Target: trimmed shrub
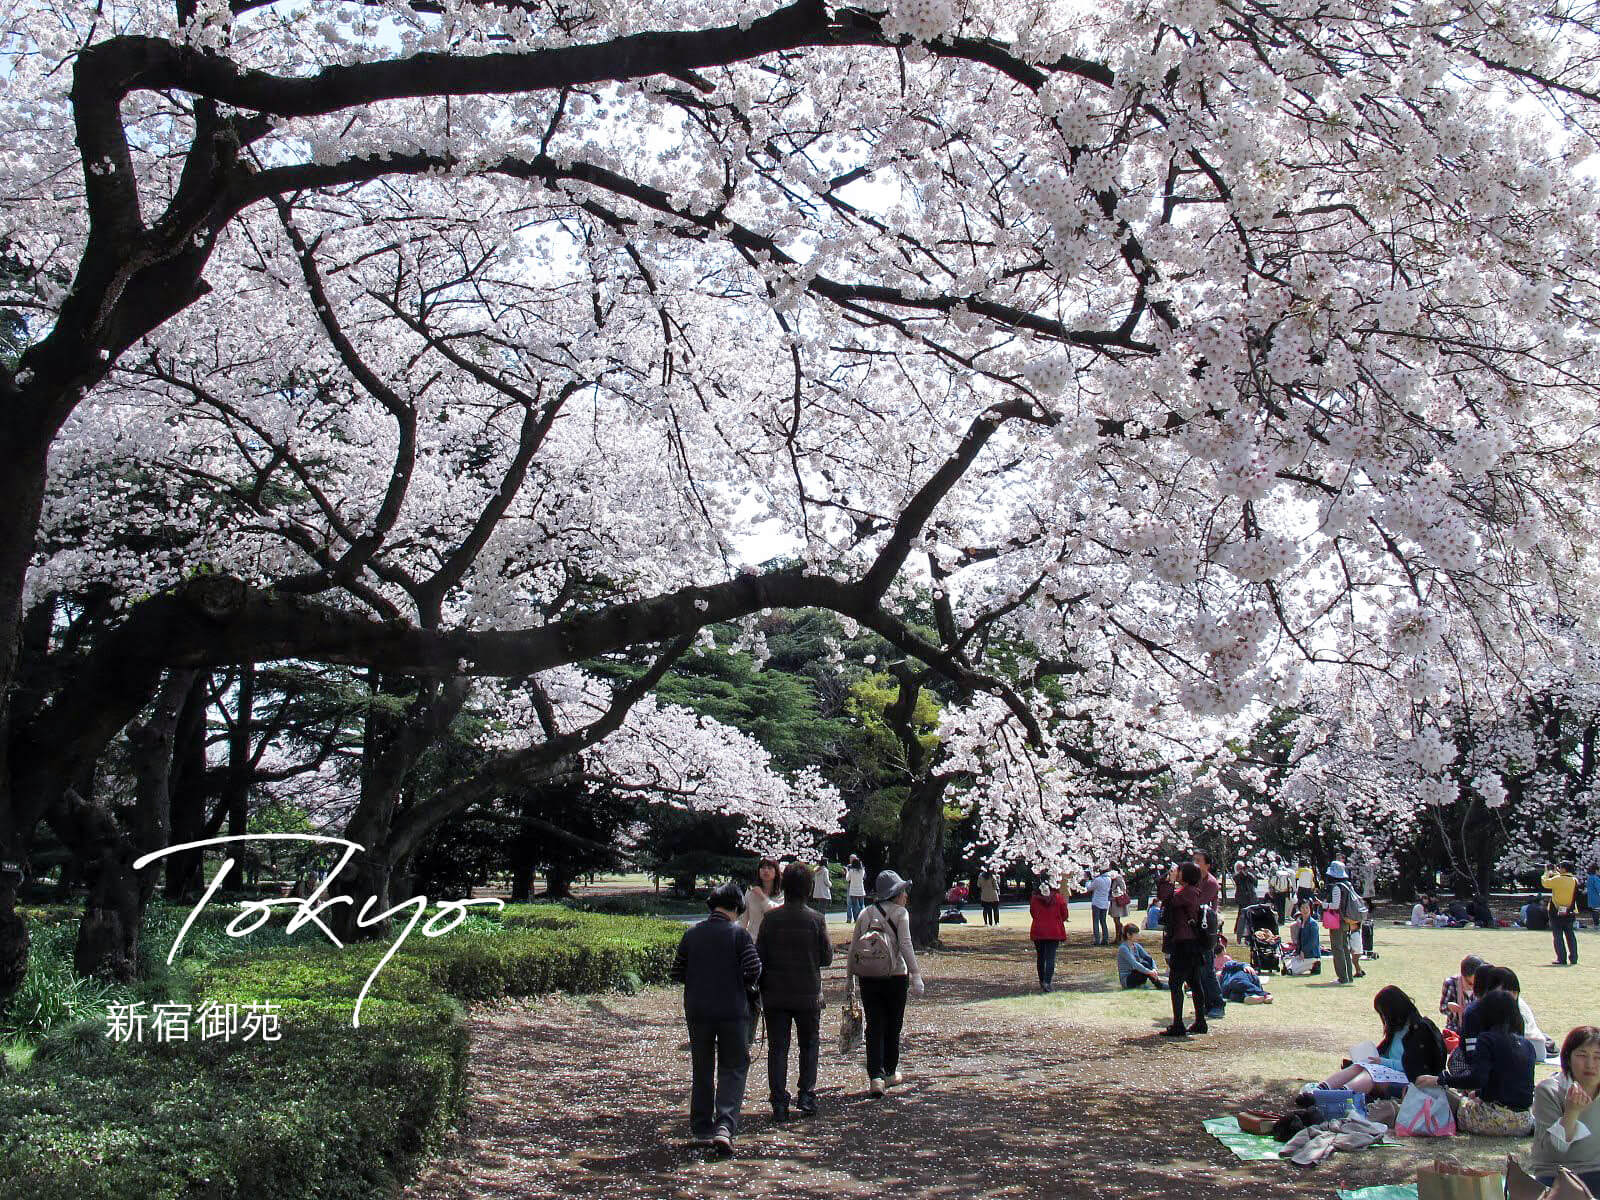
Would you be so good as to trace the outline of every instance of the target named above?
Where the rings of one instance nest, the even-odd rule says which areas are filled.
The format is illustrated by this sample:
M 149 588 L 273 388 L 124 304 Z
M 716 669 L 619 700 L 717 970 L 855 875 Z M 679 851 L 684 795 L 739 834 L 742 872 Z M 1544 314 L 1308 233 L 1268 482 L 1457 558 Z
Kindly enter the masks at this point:
M 461 1002 L 557 992 L 591 992 L 665 982 L 683 927 L 649 919 L 611 918 L 539 904 L 478 915 L 444 938 L 411 937 L 382 970 L 362 1006 L 360 1029 L 350 1026 L 357 995 L 393 940 L 336 948 L 321 938 L 258 949 L 192 930 L 187 944 L 211 957 L 181 958 L 147 990 L 159 1000 L 162 989 L 221 1004 L 272 1001 L 283 1019 L 281 1041 L 112 1042 L 103 1015 L 55 1025 L 39 1044 L 29 1070 L 0 1082 L 0 1200 L 213 1200 L 249 1194 L 253 1200 L 373 1200 L 390 1195 L 417 1156 L 436 1148 L 461 1105 L 468 1041 Z

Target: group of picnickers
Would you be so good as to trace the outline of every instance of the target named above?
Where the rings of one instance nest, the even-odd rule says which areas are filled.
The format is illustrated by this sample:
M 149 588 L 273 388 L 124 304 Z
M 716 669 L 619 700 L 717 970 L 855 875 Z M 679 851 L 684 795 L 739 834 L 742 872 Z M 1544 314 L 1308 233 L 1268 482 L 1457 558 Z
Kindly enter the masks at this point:
M 832 964 L 834 951 L 822 912 L 810 905 L 816 885 L 814 868 L 796 861 L 781 867 L 764 859 L 756 883 L 747 893 L 730 881 L 708 896 L 709 917 L 684 932 L 671 975 L 683 985 L 692 1064 L 690 1123 L 693 1140 L 725 1156 L 733 1153 L 758 1021 L 765 1024 L 769 1091 L 774 1121 L 816 1115 L 823 969 Z M 904 1081 L 899 1066 L 901 1033 L 908 996 L 921 996 L 924 985 L 912 943 L 907 901 L 912 882 L 887 869 L 878 874 L 871 896 L 861 895 L 847 961 L 846 1023 L 861 1013 L 869 1094 L 878 1098 Z M 798 1077 L 792 1105 L 788 1088 L 791 1029 L 798 1048 Z

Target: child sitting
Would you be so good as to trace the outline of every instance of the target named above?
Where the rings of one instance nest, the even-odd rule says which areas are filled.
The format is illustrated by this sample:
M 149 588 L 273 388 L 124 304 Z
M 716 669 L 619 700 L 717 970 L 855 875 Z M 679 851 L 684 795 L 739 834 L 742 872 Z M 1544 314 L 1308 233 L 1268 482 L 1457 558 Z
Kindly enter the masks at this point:
M 1136 924 L 1128 923 L 1122 926 L 1117 961 L 1119 975 L 1123 989 L 1140 988 L 1148 983 L 1157 988 L 1165 987 L 1166 983 L 1156 970 L 1154 960 L 1139 942 L 1139 929 Z

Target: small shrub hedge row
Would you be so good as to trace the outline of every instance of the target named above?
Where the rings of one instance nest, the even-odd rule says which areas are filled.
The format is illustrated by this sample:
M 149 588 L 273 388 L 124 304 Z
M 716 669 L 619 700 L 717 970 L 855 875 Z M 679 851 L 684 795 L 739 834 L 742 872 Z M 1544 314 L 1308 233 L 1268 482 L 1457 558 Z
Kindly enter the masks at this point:
M 272 1000 L 282 1015 L 281 1041 L 111 1042 L 102 1017 L 79 1021 L 44 1036 L 28 1069 L 0 1080 L 0 1200 L 217 1200 L 248 1195 L 253 1200 L 370 1200 L 389 1195 L 417 1156 L 436 1148 L 461 1105 L 467 1048 L 461 1003 L 562 991 L 584 993 L 665 981 L 682 927 L 650 919 L 606 917 L 538 904 L 484 914 L 448 936 L 425 940 L 416 931 L 379 975 L 363 1005 L 359 1030 L 350 1025 L 356 995 L 393 940 L 345 947 L 304 943 L 245 953 L 224 939 L 199 942 L 213 957 L 194 960 L 180 977 L 182 1000 L 242 1004 Z

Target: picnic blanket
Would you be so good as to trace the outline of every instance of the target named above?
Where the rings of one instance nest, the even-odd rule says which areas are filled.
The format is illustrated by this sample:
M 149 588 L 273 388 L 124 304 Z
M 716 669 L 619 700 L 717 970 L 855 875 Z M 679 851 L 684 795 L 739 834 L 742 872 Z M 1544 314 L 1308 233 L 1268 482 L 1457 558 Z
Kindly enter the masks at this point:
M 1355 1189 L 1342 1189 L 1337 1192 L 1338 1200 L 1418 1200 L 1418 1187 L 1414 1184 L 1396 1184 L 1378 1185 Z
M 1240 1130 L 1236 1116 L 1224 1116 L 1204 1120 L 1202 1124 L 1206 1131 L 1229 1149 L 1237 1158 L 1247 1161 L 1277 1161 L 1282 1147 L 1272 1136 L 1251 1134 Z

